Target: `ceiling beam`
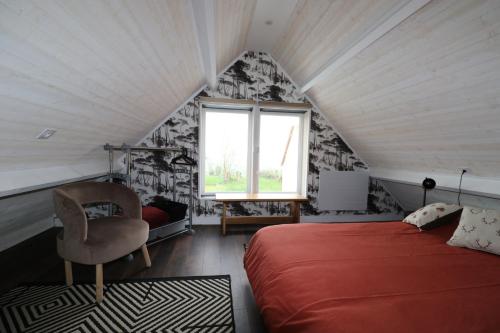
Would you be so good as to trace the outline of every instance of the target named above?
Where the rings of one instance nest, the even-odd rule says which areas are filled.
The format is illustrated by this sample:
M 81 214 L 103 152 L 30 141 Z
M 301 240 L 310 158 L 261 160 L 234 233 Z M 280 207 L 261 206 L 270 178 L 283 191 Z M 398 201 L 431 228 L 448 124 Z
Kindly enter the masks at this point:
M 402 2 L 397 6 L 395 6 L 392 10 L 387 12 L 374 26 L 345 48 L 336 54 L 331 58 L 322 66 L 302 85 L 301 91 L 303 94 L 328 74 L 330 74 L 335 70 L 347 62 L 373 43 L 397 26 L 407 18 L 431 1 L 432 0 L 407 0 Z
M 215 90 L 217 86 L 216 59 L 216 42 L 215 33 L 216 29 L 215 12 L 215 0 L 191 0 L 191 4 L 194 16 L 197 36 L 198 46 L 201 62 L 203 65 L 206 81 L 210 90 Z

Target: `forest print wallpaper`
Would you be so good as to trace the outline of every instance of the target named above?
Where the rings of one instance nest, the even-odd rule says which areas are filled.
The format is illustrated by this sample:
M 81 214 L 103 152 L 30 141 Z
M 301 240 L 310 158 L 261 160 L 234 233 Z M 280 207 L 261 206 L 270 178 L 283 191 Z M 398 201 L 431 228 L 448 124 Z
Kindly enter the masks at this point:
M 217 90 L 213 91 L 206 89 L 178 110 L 162 125 L 140 144 L 151 147 L 160 147 L 171 146 L 188 148 L 193 158 L 198 162 L 199 96 L 240 99 L 251 99 L 265 101 L 306 102 L 308 98 L 297 98 L 296 88 L 280 67 L 266 53 L 246 52 L 231 65 L 223 74 L 219 75 Z M 323 169 L 330 170 L 363 170 L 368 168 L 342 140 L 321 114 L 313 107 L 311 118 L 309 145 L 309 167 L 307 193 L 310 202 L 301 206 L 301 215 L 402 213 L 401 208 L 377 180 L 371 180 L 369 190 L 368 211 L 318 211 L 319 172 Z M 189 182 L 187 174 L 176 173 L 176 197 L 173 199 L 173 169 L 170 163 L 175 154 L 153 153 L 142 152 L 133 154 L 132 173 L 132 185 L 145 204 L 151 203 L 156 195 L 186 203 L 189 201 Z M 288 213 L 288 204 L 269 202 L 260 204 L 248 203 L 234 204 L 230 210 L 231 215 L 271 215 Z M 198 199 L 198 169 L 194 167 L 194 216 L 209 216 L 221 213 L 221 205 L 214 201 Z

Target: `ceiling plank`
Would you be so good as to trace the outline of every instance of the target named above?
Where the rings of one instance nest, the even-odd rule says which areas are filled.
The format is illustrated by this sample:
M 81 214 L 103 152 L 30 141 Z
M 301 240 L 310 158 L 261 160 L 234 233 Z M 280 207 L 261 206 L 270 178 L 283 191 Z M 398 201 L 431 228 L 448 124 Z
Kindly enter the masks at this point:
M 336 69 L 340 67 L 387 33 L 432 0 L 408 0 L 406 1 L 402 1 L 400 5 L 394 7 L 393 10 L 387 12 L 373 27 L 363 34 L 350 45 L 336 54 L 331 58 L 321 67 L 302 85 L 301 92 L 304 93 L 313 86 L 326 75 L 331 73 Z
M 251 48 L 245 47 L 247 41 L 256 6 L 257 0 L 216 0 L 216 37 L 217 73 L 219 73 L 233 60 L 245 50 L 257 51 Z
M 208 86 L 211 90 L 215 90 L 217 85 L 217 75 L 216 68 L 217 64 L 216 57 L 216 41 L 215 34 L 216 26 L 215 15 L 216 11 L 215 4 L 215 0 L 191 0 L 191 3 L 195 20 L 196 29 L 199 49 L 201 61 L 203 65 L 206 79 Z

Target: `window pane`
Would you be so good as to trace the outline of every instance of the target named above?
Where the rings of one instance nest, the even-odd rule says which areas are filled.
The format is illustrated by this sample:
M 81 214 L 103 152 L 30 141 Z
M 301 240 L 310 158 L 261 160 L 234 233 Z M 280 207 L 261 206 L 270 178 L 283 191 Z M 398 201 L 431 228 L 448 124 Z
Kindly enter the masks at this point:
M 248 133 L 249 117 L 249 112 L 237 112 L 211 111 L 207 110 L 205 120 L 205 165 L 204 176 L 205 182 L 204 193 L 229 192 L 246 192 L 248 181 L 247 173 L 248 143 L 249 137 Z
M 299 154 L 299 136 L 301 116 L 297 115 L 269 113 L 262 112 L 260 120 L 260 132 L 259 175 L 259 192 L 298 192 L 298 176 L 300 171 Z

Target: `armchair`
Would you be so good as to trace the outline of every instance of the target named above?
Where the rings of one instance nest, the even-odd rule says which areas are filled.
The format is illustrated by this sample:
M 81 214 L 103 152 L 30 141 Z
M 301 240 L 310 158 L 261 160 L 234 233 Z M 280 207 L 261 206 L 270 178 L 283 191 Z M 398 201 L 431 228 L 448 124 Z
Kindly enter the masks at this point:
M 100 303 L 103 299 L 103 264 L 117 259 L 141 248 L 147 267 L 151 267 L 151 263 L 146 245 L 149 231 L 149 225 L 142 220 L 141 203 L 139 198 L 134 191 L 122 185 L 102 182 L 84 182 L 61 186 L 54 190 L 53 194 L 56 214 L 62 222 L 64 228 L 57 237 L 57 250 L 59 254 L 65 261 L 65 269 L 66 283 L 69 287 L 73 282 L 71 262 L 96 266 L 96 301 Z M 92 220 L 87 220 L 83 205 L 98 202 L 109 202 L 119 205 L 124 215 L 99 218 Z

